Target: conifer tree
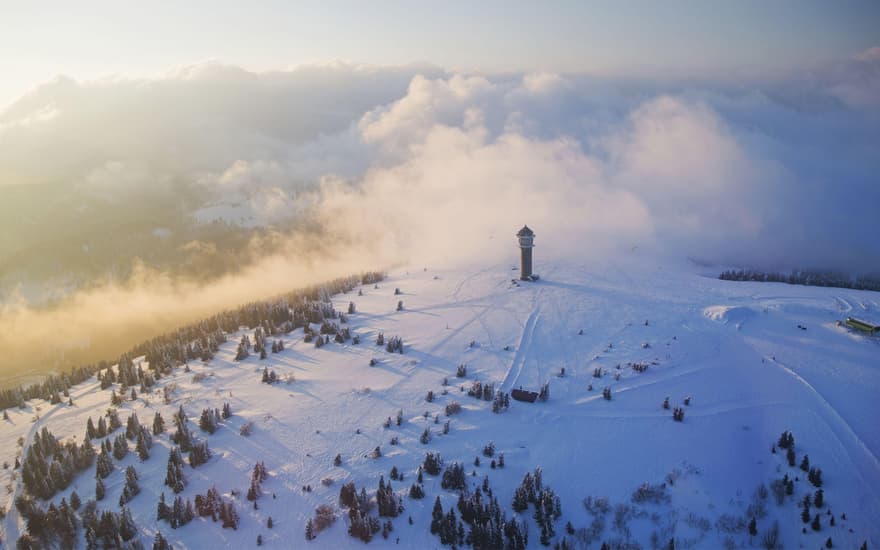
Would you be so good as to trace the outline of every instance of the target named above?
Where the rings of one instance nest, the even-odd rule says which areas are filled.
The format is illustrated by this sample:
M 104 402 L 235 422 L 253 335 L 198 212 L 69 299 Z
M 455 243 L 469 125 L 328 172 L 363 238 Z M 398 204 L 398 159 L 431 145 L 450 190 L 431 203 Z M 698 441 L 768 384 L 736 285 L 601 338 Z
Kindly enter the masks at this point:
M 152 550 L 170 550 L 170 545 L 164 537 L 161 532 L 157 531 L 152 548 Z
M 171 508 L 167 505 L 165 497 L 164 490 L 160 495 L 159 501 L 157 505 L 157 521 L 170 520 L 171 514 Z
M 800 469 L 805 472 L 809 472 L 810 468 L 810 464 L 808 455 L 806 454 L 805 454 L 800 464 Z

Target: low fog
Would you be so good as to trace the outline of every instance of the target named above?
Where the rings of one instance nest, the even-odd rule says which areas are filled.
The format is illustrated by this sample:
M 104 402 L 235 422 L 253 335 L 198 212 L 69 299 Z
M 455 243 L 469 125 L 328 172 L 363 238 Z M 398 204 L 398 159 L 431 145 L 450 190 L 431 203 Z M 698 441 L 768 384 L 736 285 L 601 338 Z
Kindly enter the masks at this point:
M 880 49 L 811 72 L 747 81 L 645 79 L 546 74 L 460 74 L 430 67 L 391 68 L 338 65 L 265 73 L 212 64 L 186 68 L 153 80 L 110 79 L 88 83 L 61 78 L 39 87 L 0 113 L 0 197 L 19 187 L 63 186 L 71 191 L 70 208 L 76 210 L 77 197 L 100 197 L 111 210 L 147 193 L 180 212 L 185 224 L 257 225 L 273 233 L 275 245 L 264 253 L 246 254 L 236 268 L 212 278 L 188 276 L 142 260 L 127 278 L 101 277 L 66 290 L 60 301 L 37 307 L 21 292 L 7 289 L 0 319 L 0 345 L 5 351 L 0 368 L 10 373 L 114 356 L 135 343 L 218 310 L 339 275 L 398 264 L 444 266 L 514 259 L 513 233 L 525 222 L 535 229 L 543 258 L 572 254 L 597 261 L 636 250 L 659 261 L 692 258 L 708 264 L 766 269 L 821 268 L 863 273 L 880 270 L 876 220 L 880 207 Z M 10 248 L 29 230 L 23 221 L 0 244 Z M 91 209 L 81 215 L 100 220 L 101 212 Z M 27 283 L 10 276 L 8 287 Z M 261 250 L 256 239 L 246 249 Z

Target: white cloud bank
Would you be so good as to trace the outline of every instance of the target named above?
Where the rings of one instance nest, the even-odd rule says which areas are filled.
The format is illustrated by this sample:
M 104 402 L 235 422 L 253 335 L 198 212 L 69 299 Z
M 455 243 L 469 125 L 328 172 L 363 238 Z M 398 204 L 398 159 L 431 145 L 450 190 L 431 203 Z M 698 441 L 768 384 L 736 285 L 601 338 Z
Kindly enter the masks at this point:
M 880 58 L 871 50 L 808 78 L 798 74 L 777 82 L 725 83 L 604 80 L 575 75 L 461 75 L 424 67 L 378 68 L 338 65 L 259 74 L 221 65 L 192 66 L 156 80 L 111 79 L 83 84 L 62 78 L 42 86 L 0 113 L 0 184 L 66 181 L 92 191 L 152 187 L 170 192 L 183 187 L 203 190 L 209 207 L 218 202 L 242 203 L 248 215 L 268 225 L 295 216 L 312 215 L 331 236 L 389 259 L 469 258 L 509 252 L 510 234 L 524 222 L 535 227 L 548 250 L 605 252 L 638 246 L 656 253 L 765 268 L 812 267 L 880 271 L 880 250 L 873 225 L 880 208 L 877 80 Z
M 324 278 L 403 261 L 442 265 L 514 258 L 513 233 L 525 222 L 537 231 L 540 257 L 568 254 L 595 259 L 638 248 L 640 253 L 770 269 L 817 267 L 880 272 L 880 244 L 876 226 L 880 211 L 880 106 L 875 102 L 880 58 L 869 52 L 819 74 L 793 77 L 770 83 L 667 82 L 598 79 L 580 75 L 461 75 L 423 67 L 369 68 L 339 65 L 260 74 L 218 65 L 193 67 L 157 80 L 52 81 L 0 112 L 0 199 L 12 184 L 69 183 L 71 187 L 119 202 L 150 189 L 175 205 L 179 195 L 201 197 L 191 208 L 194 216 L 228 212 L 269 226 L 295 218 L 310 231 L 271 241 L 260 261 L 213 281 L 179 280 L 151 269 L 138 269 L 133 279 L 76 292 L 52 310 L 33 309 L 23 302 L 9 302 L 0 309 L 0 344 L 10 365 L 51 364 L 53 351 L 69 349 L 65 361 L 110 357 L 153 335 L 227 307 Z M 73 354 L 85 341 L 97 346 L 90 352 Z M 53 334 L 53 350 L 43 347 L 44 334 Z

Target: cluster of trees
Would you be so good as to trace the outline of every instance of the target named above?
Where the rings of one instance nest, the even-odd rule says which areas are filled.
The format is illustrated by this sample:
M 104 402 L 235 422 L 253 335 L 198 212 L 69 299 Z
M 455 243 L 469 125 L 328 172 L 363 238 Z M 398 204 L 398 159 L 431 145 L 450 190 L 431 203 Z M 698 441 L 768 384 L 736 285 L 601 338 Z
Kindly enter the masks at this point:
M 121 422 L 119 421 L 118 414 L 114 409 L 110 409 L 106 415 L 109 421 L 109 426 L 107 421 L 105 421 L 104 416 L 99 417 L 97 428 L 91 417 L 87 418 L 86 429 L 86 439 L 95 439 L 104 437 L 114 431 L 121 426 Z
M 463 465 L 458 462 L 454 462 L 447 467 L 443 473 L 441 480 L 441 487 L 446 490 L 463 491 L 467 490 L 467 480 L 465 471 Z
M 336 343 L 343 343 L 351 339 L 351 333 L 349 327 L 340 327 L 337 323 L 326 320 L 322 322 L 320 329 L 320 334 L 327 336 L 332 335 Z M 347 319 L 344 314 L 340 313 L 338 314 L 340 323 L 346 323 Z
M 164 492 L 160 494 L 160 499 L 157 506 L 157 520 L 164 520 L 169 522 L 172 529 L 176 529 L 185 525 L 195 518 L 195 514 L 192 501 L 188 499 L 184 500 L 180 495 L 176 496 L 172 505 L 170 507 L 166 502 Z
M 348 514 L 350 522 L 348 532 L 350 536 L 360 539 L 365 542 L 369 542 L 375 534 L 379 532 L 380 528 L 380 522 L 376 517 L 369 514 L 369 499 L 364 488 L 358 493 L 356 487 L 352 481 L 342 486 L 340 490 L 339 502 L 341 507 L 348 508 Z
M 90 467 L 95 459 L 95 451 L 88 437 L 80 446 L 72 441 L 61 444 L 55 436 L 44 426 L 41 431 L 35 434 L 32 443 L 28 448 L 21 466 L 21 477 L 26 491 L 42 499 L 49 499 L 58 491 L 68 487 L 77 473 Z
M 479 381 L 474 381 L 467 393 L 469 396 L 488 401 L 492 401 L 495 395 L 494 384 L 489 383 L 483 384 Z
M 52 502 L 45 513 L 36 503 L 21 494 L 15 502 L 22 516 L 27 522 L 27 533 L 21 535 L 16 544 L 17 548 L 26 549 L 33 549 L 50 547 L 75 548 L 78 543 L 76 514 L 74 513 L 79 506 L 74 506 L 72 497 L 70 506 L 63 498 L 59 507 Z M 138 542 L 126 544 L 137 535 L 138 530 L 127 507 L 122 506 L 119 513 L 97 510 L 95 501 L 90 501 L 84 506 L 80 516 L 81 522 L 84 529 L 87 548 L 118 548 L 139 547 Z
M 111 474 L 114 468 L 110 450 L 108 449 L 109 445 L 109 440 L 106 440 L 101 446 L 101 451 L 97 458 L 96 467 L 96 478 L 100 486 L 99 497 L 97 497 L 100 501 L 103 497 L 103 484 L 100 482 Z
M 27 533 L 22 534 L 17 544 L 18 547 L 31 548 L 51 547 L 74 548 L 77 542 L 77 522 L 75 512 L 80 504 L 78 495 L 76 499 L 76 507 L 73 506 L 73 494 L 70 505 L 64 498 L 57 507 L 53 501 L 45 512 L 38 504 L 25 495 L 19 495 L 15 503 L 18 510 L 27 523 Z
M 394 336 L 388 339 L 384 339 L 384 335 L 380 332 L 380 336 L 383 341 L 387 352 L 392 353 L 397 352 L 403 355 L 404 348 L 404 344 L 402 338 L 398 336 Z M 377 339 L 377 345 L 383 345 L 378 342 L 379 337 Z
M 137 535 L 138 529 L 131 516 L 131 512 L 127 507 L 123 506 L 118 514 L 111 511 L 105 510 L 98 515 L 98 511 L 90 503 L 85 506 L 82 516 L 82 523 L 85 530 L 85 537 L 88 548 L 98 548 L 99 540 L 105 548 L 117 548 L 126 547 L 124 543 L 132 540 Z
M 813 286 L 847 288 L 865 290 L 880 290 L 880 274 L 869 274 L 853 277 L 849 274 L 825 270 L 795 270 L 789 274 L 777 273 L 769 273 L 753 270 L 726 270 L 719 275 L 719 279 L 734 281 L 777 282 L 800 285 Z
M 483 500 L 483 492 L 478 486 L 471 495 L 461 493 L 458 500 L 457 506 L 462 521 L 470 527 L 469 531 L 465 538 L 465 543 L 477 550 L 484 549 L 505 548 L 511 550 L 523 550 L 528 544 L 528 532 L 525 523 L 520 523 L 514 518 L 508 521 L 506 516 L 485 479 L 483 484 L 487 499 Z
M 530 504 L 535 507 L 534 518 L 541 530 L 540 542 L 546 546 L 555 535 L 554 523 L 561 515 L 561 501 L 551 488 L 543 486 L 541 469 L 537 467 L 533 473 L 526 473 L 520 486 L 515 490 L 513 500 L 513 509 L 517 512 L 522 512 L 528 509 Z
M 165 483 L 170 488 L 176 493 L 182 492 L 186 484 L 186 480 L 183 471 L 183 460 L 181 455 L 180 448 L 175 446 L 171 448 L 167 464 Z
M 216 488 L 212 486 L 205 495 L 196 495 L 195 500 L 195 507 L 197 514 L 201 517 L 211 517 L 214 522 L 218 521 L 218 517 L 222 524 L 222 528 L 230 528 L 237 529 L 239 522 L 239 517 L 232 502 L 224 499 L 219 493 Z
M 492 409 L 492 413 L 499 413 L 505 411 L 509 409 L 510 402 L 510 398 L 509 393 L 503 392 L 499 390 L 495 395 L 493 402 Z
M 202 431 L 212 434 L 216 431 L 221 419 L 221 415 L 219 410 L 206 408 L 201 413 L 199 422 L 199 426 Z
M 202 464 L 206 463 L 211 456 L 211 452 L 206 441 L 200 441 L 194 444 L 190 450 L 188 458 L 190 465 L 194 468 Z
M 492 458 L 490 466 L 493 470 L 497 467 L 503 468 L 505 465 L 504 453 L 499 453 L 497 463 L 494 458 L 496 449 L 494 443 L 490 441 L 483 447 L 482 454 L 488 458 Z M 476 458 L 475 465 L 479 467 L 479 457 Z
M 384 279 L 385 274 L 381 272 L 369 272 L 356 276 L 343 277 L 318 285 L 296 290 L 273 299 L 250 303 L 233 310 L 228 310 L 204 320 L 153 339 L 134 348 L 130 355 L 145 355 L 151 369 L 158 371 L 195 359 L 186 353 L 188 343 L 205 342 L 213 335 L 220 344 L 225 340 L 224 333 L 236 332 L 242 325 L 252 329 L 260 327 L 266 337 L 289 333 L 310 323 L 320 323 L 329 318 L 337 318 L 338 314 L 334 309 L 330 300 L 330 296 L 352 290 L 356 285 L 373 283 Z
M 247 494 L 247 499 L 250 501 L 256 501 L 261 494 L 261 483 L 268 478 L 268 472 L 265 466 L 264 462 L 260 462 L 255 465 L 253 470 L 250 485 Z
M 403 510 L 402 502 L 394 492 L 390 481 L 386 484 L 384 481 L 384 476 L 380 476 L 376 497 L 378 511 L 379 517 L 397 517 Z
M 410 488 L 409 493 L 409 497 L 413 499 L 418 500 L 424 498 L 425 494 L 423 486 L 421 483 L 413 483 Z
M 465 541 L 465 532 L 463 524 L 457 520 L 454 509 L 450 508 L 445 514 L 443 511 L 442 504 L 438 495 L 435 501 L 432 511 L 432 519 L 430 527 L 431 533 L 439 536 L 441 544 L 446 545 L 458 545 L 463 546 Z
M 151 432 L 144 426 L 140 424 L 136 415 L 133 412 L 129 417 L 127 423 L 125 437 L 136 441 L 136 451 L 141 461 L 146 461 L 149 457 L 153 442 Z M 155 429 L 155 416 L 154 418 L 154 431 Z
M 119 500 L 119 505 L 123 506 L 133 499 L 136 495 L 140 493 L 140 489 L 138 481 L 138 476 L 137 472 L 133 466 L 128 466 L 125 471 L 125 484 Z
M 207 442 L 196 439 L 189 430 L 187 422 L 188 418 L 181 404 L 173 418 L 177 429 L 172 435 L 171 440 L 179 447 L 179 451 L 190 452 L 188 457 L 190 465 L 194 468 L 206 462 L 210 458 L 211 454 Z M 207 413 L 212 416 L 216 415 L 219 416 L 219 412 L 216 409 L 212 412 Z M 170 464 L 171 457 L 168 458 Z
M 269 371 L 268 367 L 264 367 L 261 382 L 268 384 L 273 384 L 279 381 L 279 379 L 274 369 Z
M 60 396 L 69 397 L 69 389 L 73 386 L 89 379 L 97 372 L 110 366 L 106 361 L 75 367 L 68 372 L 57 375 L 50 375 L 40 382 L 26 386 L 19 386 L 15 388 L 0 390 L 0 409 L 4 409 L 16 407 L 25 408 L 25 401 L 37 398 L 44 399 L 53 403 L 59 403 L 61 400 Z
M 426 474 L 435 476 L 440 474 L 443 462 L 441 455 L 438 453 L 434 453 L 428 452 L 423 463 L 422 468 Z
M 250 340 L 247 334 L 243 334 L 241 338 L 237 347 L 236 354 L 234 358 L 235 361 L 241 361 L 247 358 L 250 354 L 251 345 Z
M 642 373 L 646 371 L 649 367 L 649 363 L 645 362 L 636 362 L 631 364 L 632 369 L 636 372 L 638 373 Z

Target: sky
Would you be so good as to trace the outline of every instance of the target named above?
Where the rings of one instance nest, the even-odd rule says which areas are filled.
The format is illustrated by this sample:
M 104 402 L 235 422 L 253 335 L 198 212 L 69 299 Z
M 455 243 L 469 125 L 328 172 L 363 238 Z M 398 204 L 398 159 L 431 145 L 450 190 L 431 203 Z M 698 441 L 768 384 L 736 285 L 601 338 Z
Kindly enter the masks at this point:
M 607 74 L 668 74 L 691 77 L 790 72 L 859 53 L 880 43 L 880 3 L 871 0 L 827 2 L 809 0 L 616 2 L 602 1 L 516 2 L 487 1 L 477 2 L 330 1 L 268 2 L 200 1 L 117 2 L 113 1 L 60 2 L 21 2 L 2 0 L 0 6 L 0 106 L 6 105 L 34 87 L 58 75 L 87 80 L 122 75 L 130 77 L 160 75 L 175 67 L 214 60 L 258 71 L 337 61 L 382 65 L 429 63 L 452 69 L 483 72 L 516 71 L 589 72 Z

